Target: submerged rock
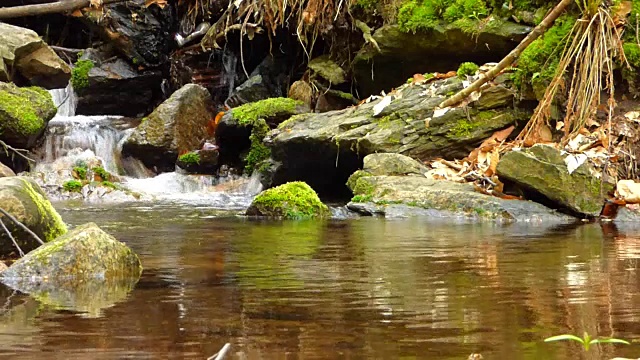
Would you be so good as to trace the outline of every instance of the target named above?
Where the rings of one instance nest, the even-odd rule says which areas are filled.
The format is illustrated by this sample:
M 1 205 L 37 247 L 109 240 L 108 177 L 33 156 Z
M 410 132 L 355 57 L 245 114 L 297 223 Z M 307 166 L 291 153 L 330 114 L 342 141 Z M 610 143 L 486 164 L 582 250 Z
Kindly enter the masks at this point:
M 67 232 L 66 226 L 41 189 L 35 181 L 29 178 L 16 176 L 0 178 L 0 206 L 37 235 L 44 241 L 48 242 Z M 32 250 L 40 245 L 31 235 L 4 216 L 0 216 L 0 218 L 8 228 L 23 251 L 27 252 Z M 4 231 L 0 231 L 0 256 L 5 256 L 18 253 L 8 235 Z
M 472 184 L 464 184 L 441 180 L 435 180 L 419 176 L 369 176 L 359 173 L 356 179 L 350 179 L 349 184 L 355 196 L 348 205 L 348 209 L 367 215 L 377 214 L 392 217 L 418 216 L 459 217 L 483 220 L 541 222 L 546 221 L 572 221 L 571 217 L 556 213 L 542 205 L 530 201 L 506 200 L 476 192 Z
M 12 81 L 19 82 L 21 78 L 14 76 L 14 72 L 19 74 L 29 82 L 23 85 L 31 84 L 49 89 L 66 87 L 71 76 L 71 69 L 34 31 L 0 22 L 0 81 Z
M 1 275 L 4 283 L 14 286 L 21 284 L 37 283 L 45 281 L 63 288 L 71 288 L 84 282 L 95 280 L 113 280 L 139 277 L 142 270 L 139 258 L 130 248 L 102 230 L 94 223 L 89 223 L 77 227 L 66 234 L 36 249 L 14 263 Z
M 433 111 L 448 93 L 462 88 L 462 81 L 456 77 L 423 85 L 416 84 L 400 89 L 401 97 L 389 97 L 390 102 L 385 108 L 379 99 L 347 109 L 319 114 L 305 114 L 292 117 L 267 136 L 265 143 L 270 147 L 274 162 L 283 164 L 273 173 L 273 184 L 278 185 L 290 181 L 301 180 L 306 182 L 319 192 L 336 193 L 344 190 L 344 184 L 349 176 L 362 166 L 362 158 L 373 153 L 399 153 L 422 161 L 436 156 L 450 159 L 465 157 L 485 139 L 495 132 L 508 126 L 518 119 L 528 119 L 528 113 L 513 108 L 514 94 L 507 83 L 496 85 L 488 91 L 490 102 L 484 95 L 464 108 L 452 108 L 437 112 Z
M 37 141 L 43 134 L 49 120 L 55 116 L 57 110 L 54 104 L 51 96 L 46 90 L 36 87 L 20 88 L 12 84 L 0 82 L 0 139 L 10 145 L 17 148 L 28 149 L 34 147 Z
M 398 85 L 398 79 L 405 79 L 417 73 L 432 72 L 446 72 L 459 66 L 464 61 L 483 63 L 490 61 L 498 61 L 512 50 L 531 31 L 532 27 L 494 20 L 468 33 L 453 24 L 444 24 L 414 33 L 401 30 L 398 25 L 386 25 L 375 31 L 373 38 L 378 44 L 380 52 L 373 46 L 368 45 L 358 52 L 353 63 L 354 75 L 365 97 Z
M 512 182 L 526 191 L 532 192 L 532 196 L 542 197 L 559 207 L 567 210 L 572 213 L 584 216 L 595 217 L 599 215 L 603 206 L 607 193 L 614 188 L 612 184 L 604 183 L 593 175 L 591 168 L 587 160 L 570 174 L 564 157 L 558 149 L 551 146 L 538 144 L 528 149 L 517 151 L 511 151 L 503 156 L 497 166 L 497 172 L 500 178 Z
M 168 99 L 156 108 L 148 117 L 144 118 L 142 122 L 124 144 L 123 149 L 123 156 L 132 156 L 141 160 L 147 167 L 154 168 L 160 172 L 174 171 L 178 155 L 198 148 L 202 140 L 208 138 L 207 125 L 213 117 L 213 105 L 210 95 L 206 89 L 198 85 L 188 84 L 177 91 Z
M 160 72 L 154 71 L 140 71 L 136 69 L 123 59 L 104 54 L 92 49 L 87 49 L 82 54 L 73 71 L 74 75 L 73 82 L 74 89 L 78 95 L 76 114 L 81 115 L 112 115 L 135 116 L 148 111 L 152 103 L 155 94 L 159 93 L 162 79 Z
M 330 216 L 329 208 L 321 202 L 314 190 L 306 184 L 302 182 L 291 182 L 277 187 L 266 190 L 257 195 L 246 212 L 247 215 L 274 217 L 289 219 L 302 219 L 309 218 L 326 217 Z

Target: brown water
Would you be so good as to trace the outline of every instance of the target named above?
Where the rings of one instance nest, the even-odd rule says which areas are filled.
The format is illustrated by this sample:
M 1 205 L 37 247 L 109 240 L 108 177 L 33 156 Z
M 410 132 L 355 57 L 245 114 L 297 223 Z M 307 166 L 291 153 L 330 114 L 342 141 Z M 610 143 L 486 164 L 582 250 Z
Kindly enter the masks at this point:
M 608 359 L 615 356 L 640 357 L 640 345 L 593 348 L 586 357 L 575 344 L 542 342 L 545 337 L 566 333 L 621 337 L 630 341 L 640 339 L 640 232 L 592 224 L 580 226 L 527 226 L 372 219 L 295 222 L 254 221 L 240 218 L 218 217 L 216 211 L 204 208 L 121 207 L 72 210 L 60 208 L 64 219 L 73 224 L 94 221 L 138 252 L 146 270 L 134 290 L 111 306 L 91 314 L 42 304 L 24 295 L 14 294 L 0 312 L 0 357 L 15 359 L 206 359 L 228 342 L 233 345 L 227 359 L 464 359 L 475 351 L 488 359 Z

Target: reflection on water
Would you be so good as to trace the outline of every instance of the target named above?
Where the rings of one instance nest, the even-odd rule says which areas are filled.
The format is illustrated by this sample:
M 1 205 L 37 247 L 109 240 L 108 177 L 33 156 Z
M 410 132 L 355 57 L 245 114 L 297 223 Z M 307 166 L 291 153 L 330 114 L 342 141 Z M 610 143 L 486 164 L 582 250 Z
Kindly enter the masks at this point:
M 608 359 L 615 356 L 640 357 L 640 346 L 594 348 L 587 358 L 574 343 L 542 343 L 543 338 L 563 333 L 615 336 L 629 340 L 640 339 L 640 290 L 638 262 L 640 255 L 640 232 L 595 224 L 549 228 L 537 226 L 432 223 L 418 219 L 386 220 L 367 218 L 341 221 L 279 222 L 217 217 L 215 209 L 168 206 L 62 210 L 63 218 L 76 225 L 92 220 L 129 245 L 140 255 L 145 271 L 129 297 L 102 311 L 100 317 L 90 318 L 18 295 L 0 288 L 0 305 L 10 298 L 0 315 L 0 357 L 22 359 L 46 357 L 96 359 L 131 358 L 178 358 L 203 359 L 216 353 L 227 341 L 232 344 L 230 359 L 466 359 L 471 352 L 481 352 L 485 359 Z

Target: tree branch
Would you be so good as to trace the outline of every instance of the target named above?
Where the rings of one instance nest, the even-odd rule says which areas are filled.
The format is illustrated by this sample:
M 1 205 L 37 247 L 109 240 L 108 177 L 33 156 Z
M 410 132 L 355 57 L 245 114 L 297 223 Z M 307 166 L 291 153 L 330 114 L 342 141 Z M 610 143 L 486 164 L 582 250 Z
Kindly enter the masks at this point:
M 36 16 L 45 14 L 71 12 L 78 9 L 79 9 L 91 6 L 91 0 L 67 0 L 65 1 L 60 1 L 49 3 L 8 7 L 4 7 L 0 8 L 0 20 L 12 19 L 13 18 L 31 16 Z M 128 1 L 126 0 L 102 0 L 103 5 L 114 3 Z
M 562 0 L 552 10 L 521 42 L 521 43 L 506 56 L 493 68 L 487 72 L 480 75 L 480 78 L 470 85 L 444 101 L 438 107 L 443 108 L 455 105 L 475 91 L 479 90 L 485 83 L 492 80 L 503 70 L 517 60 L 520 55 L 531 43 L 545 32 L 562 13 L 567 6 L 573 2 L 573 0 Z
M 9 213 L 7 211 L 0 207 L 0 213 L 1 213 L 6 216 L 29 234 L 42 245 L 44 245 L 44 243 L 39 237 L 39 236 L 32 231 L 30 229 Z

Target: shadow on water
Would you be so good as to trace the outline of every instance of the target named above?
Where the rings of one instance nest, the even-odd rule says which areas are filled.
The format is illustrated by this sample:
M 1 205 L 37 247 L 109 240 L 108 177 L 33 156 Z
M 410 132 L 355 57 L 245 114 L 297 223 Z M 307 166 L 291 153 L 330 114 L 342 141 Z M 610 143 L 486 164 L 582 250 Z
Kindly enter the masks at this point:
M 0 314 L 0 357 L 33 358 L 58 354 L 62 358 L 106 358 L 178 358 L 203 359 L 217 352 L 225 342 L 233 344 L 229 359 L 334 359 L 338 358 L 417 359 L 466 359 L 471 352 L 481 352 L 485 359 L 608 359 L 616 356 L 639 357 L 640 347 L 602 346 L 585 356 L 575 344 L 542 342 L 545 337 L 565 333 L 613 336 L 629 340 L 640 339 L 640 282 L 638 264 L 640 256 L 640 231 L 632 228 L 618 228 L 596 224 L 552 226 L 537 225 L 455 224 L 414 219 L 390 220 L 366 218 L 337 221 L 259 221 L 236 217 L 211 209 L 162 204 L 149 207 L 76 208 L 62 204 L 62 217 L 73 225 L 93 221 L 133 248 L 140 256 L 145 269 L 134 290 L 115 293 L 115 301 L 97 312 L 76 312 L 27 297 L 0 288 L 0 304 L 8 298 L 8 305 Z M 86 297 L 99 290 L 87 288 Z

